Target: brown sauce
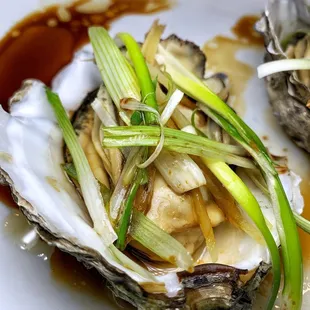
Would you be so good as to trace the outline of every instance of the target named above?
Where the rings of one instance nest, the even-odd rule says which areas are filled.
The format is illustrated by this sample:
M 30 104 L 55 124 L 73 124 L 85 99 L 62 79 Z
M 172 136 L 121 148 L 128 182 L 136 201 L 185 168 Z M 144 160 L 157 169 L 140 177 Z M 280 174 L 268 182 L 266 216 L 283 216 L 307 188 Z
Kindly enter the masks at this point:
M 236 56 L 239 51 L 246 49 L 257 49 L 263 47 L 263 40 L 257 32 L 253 29 L 255 24 L 259 18 L 258 16 L 249 15 L 239 19 L 231 29 L 236 38 L 227 37 L 222 35 L 216 36 L 205 43 L 203 50 L 207 57 L 207 70 L 213 72 L 222 72 L 228 75 L 231 84 L 230 95 L 227 103 L 232 106 L 238 114 L 242 116 L 245 111 L 244 92 L 250 79 L 252 78 L 255 72 L 255 68 L 239 60 Z
M 302 183 L 301 186 L 301 190 L 304 200 L 305 205 L 304 206 L 304 210 L 303 215 L 306 219 L 310 220 L 310 190 L 309 192 L 310 184 L 310 179 L 308 178 L 304 178 Z M 310 235 L 302 230 L 300 228 L 299 230 L 300 236 L 303 255 L 303 260 L 305 265 L 309 266 L 310 260 Z
M 51 80 L 60 69 L 71 60 L 74 52 L 80 46 L 88 41 L 88 35 L 87 30 L 90 25 L 99 25 L 107 27 L 117 18 L 126 14 L 139 13 L 152 13 L 169 7 L 168 1 L 162 0 L 152 1 L 153 6 L 150 6 L 149 1 L 143 0 L 134 1 L 128 0 L 115 0 L 105 12 L 87 14 L 79 12 L 80 5 L 89 1 L 79 1 L 68 7 L 61 9 L 56 6 L 45 9 L 45 11 L 31 14 L 15 25 L 6 35 L 0 43 L 0 104 L 7 108 L 7 101 L 20 86 L 22 81 L 27 78 L 34 78 L 42 80 L 44 83 L 49 84 Z
M 50 258 L 51 272 L 52 278 L 62 285 L 74 291 L 82 294 L 86 294 L 92 299 L 104 302 L 104 305 L 109 307 L 109 309 L 134 309 L 131 305 L 120 299 L 116 299 L 108 288 L 105 280 L 94 268 L 88 269 L 81 263 L 79 262 L 72 256 L 56 248 Z
M 92 25 L 99 25 L 109 28 L 110 24 L 118 18 L 127 14 L 145 14 L 152 13 L 169 8 L 171 3 L 167 0 L 154 0 L 150 1 L 144 0 L 114 0 L 108 9 L 104 7 L 101 12 L 84 13 L 86 9 L 82 10 L 81 5 L 88 3 L 88 0 L 79 0 L 70 6 L 62 7 L 55 6 L 46 8 L 44 11 L 36 12 L 26 17 L 11 28 L 0 42 L 0 104 L 6 109 L 8 109 L 8 101 L 15 91 L 19 89 L 23 80 L 30 78 L 38 79 L 49 85 L 52 79 L 59 70 L 71 60 L 74 52 L 78 48 L 83 44 L 89 42 L 87 31 L 88 27 Z M 0 200 L 9 206 L 14 207 L 15 205 L 8 188 L 0 186 Z
M 9 186 L 0 186 L 0 201 L 6 205 L 7 206 L 13 208 L 17 208 L 17 204 L 14 201 L 12 196 L 11 191 Z

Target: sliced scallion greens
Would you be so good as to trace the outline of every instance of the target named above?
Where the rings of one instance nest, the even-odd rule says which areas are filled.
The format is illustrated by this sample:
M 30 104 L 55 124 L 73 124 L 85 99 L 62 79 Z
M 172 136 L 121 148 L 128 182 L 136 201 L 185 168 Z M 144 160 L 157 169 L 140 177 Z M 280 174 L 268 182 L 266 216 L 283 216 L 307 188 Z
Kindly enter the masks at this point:
M 176 59 L 159 44 L 159 51 L 157 58 L 160 64 L 164 64 L 167 71 L 172 77 L 177 86 L 186 94 L 207 107 L 222 118 L 230 128 L 229 134 L 246 148 L 247 151 L 253 156 L 257 163 L 265 173 L 270 193 L 272 198 L 278 231 L 280 238 L 283 256 L 285 281 L 283 290 L 284 304 L 290 309 L 299 309 L 301 305 L 302 295 L 302 284 L 303 278 L 301 249 L 296 224 L 288 201 L 279 178 L 266 149 L 263 144 L 254 132 L 237 116 L 233 110 L 216 95 L 209 90 L 195 75 L 190 72 Z M 274 281 L 274 289 L 269 304 L 269 309 L 273 306 L 275 295 L 276 284 Z M 216 121 L 214 117 L 209 113 L 208 115 Z M 223 121 L 219 124 L 227 131 L 223 126 Z
M 130 65 L 106 30 L 102 27 L 89 27 L 89 38 L 94 50 L 94 53 L 97 65 L 99 69 L 104 83 L 113 101 L 119 110 L 120 107 L 120 101 L 125 98 L 131 98 L 140 101 L 141 97 L 140 90 L 137 79 Z
M 230 164 L 234 164 L 241 167 L 250 168 L 255 168 L 255 166 L 250 159 L 233 154 L 240 151 L 239 146 L 228 145 L 213 141 L 177 130 L 168 128 L 164 128 L 165 137 L 164 144 L 164 148 L 174 152 L 199 156 L 203 156 L 214 159 L 222 160 Z M 130 126 L 126 127 L 102 128 L 104 134 L 103 145 L 104 147 L 113 148 L 133 146 L 156 146 L 159 142 L 159 129 L 151 126 Z
M 84 200 L 94 224 L 94 229 L 100 236 L 107 247 L 111 245 L 118 238 L 109 220 L 109 218 L 105 208 L 103 199 L 100 191 L 100 187 L 92 172 L 86 157 L 79 143 L 71 123 L 62 105 L 58 95 L 52 92 L 50 89 L 46 88 L 46 94 L 49 102 L 55 114 L 59 126 L 62 131 L 64 139 L 72 157 L 74 165 L 76 169 L 78 180 L 80 184 Z
M 134 209 L 132 224 L 130 230 L 130 235 L 137 241 L 147 248 L 151 250 L 156 254 L 162 258 L 176 265 L 181 268 L 189 271 L 193 271 L 193 261 L 191 256 L 181 244 L 175 239 L 163 230 L 161 229 L 154 223 L 140 212 Z
M 140 168 L 138 170 L 131 186 L 127 197 L 124 204 L 124 210 L 119 222 L 118 233 L 117 247 L 121 250 L 124 250 L 126 245 L 125 243 L 128 229 L 132 212 L 133 208 L 133 203 L 139 187 L 142 182 L 143 172 Z
M 130 34 L 126 33 L 119 33 L 118 35 L 125 45 L 129 54 L 131 61 L 132 61 L 141 90 L 143 102 L 144 102 L 149 106 L 158 111 L 158 106 L 156 101 L 154 85 L 151 78 L 148 68 L 146 64 L 142 53 L 139 46 Z M 146 124 L 157 124 L 158 122 L 156 117 L 151 113 L 146 113 Z
M 305 232 L 310 234 L 310 221 L 306 219 L 301 215 L 297 214 L 299 213 L 294 212 L 294 216 L 297 224 L 301 229 L 305 231 Z
M 272 74 L 286 71 L 305 70 L 310 70 L 310 59 L 283 59 L 281 60 L 277 60 L 269 62 L 267 62 L 257 67 L 257 71 L 258 75 L 259 78 L 263 78 L 267 76 Z
M 206 184 L 206 180 L 200 168 L 187 153 L 178 153 L 170 151 L 163 149 L 154 164 L 155 166 L 167 183 L 176 193 L 181 194 L 193 189 L 198 188 L 203 185 Z

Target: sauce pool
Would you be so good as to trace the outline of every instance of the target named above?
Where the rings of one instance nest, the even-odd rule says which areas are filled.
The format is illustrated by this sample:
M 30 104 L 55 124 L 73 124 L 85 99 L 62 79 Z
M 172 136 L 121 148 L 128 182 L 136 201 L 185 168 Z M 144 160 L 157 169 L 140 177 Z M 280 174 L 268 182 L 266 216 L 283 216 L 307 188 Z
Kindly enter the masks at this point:
M 207 57 L 207 71 L 214 72 L 223 72 L 229 77 L 230 85 L 230 95 L 227 103 L 242 117 L 245 112 L 245 108 L 244 93 L 247 87 L 249 81 L 254 75 L 256 71 L 253 67 L 237 58 L 237 53 L 246 49 L 249 50 L 253 50 L 262 49 L 264 46 L 262 37 L 255 31 L 254 26 L 260 17 L 253 15 L 248 15 L 241 17 L 231 29 L 235 37 L 229 37 L 221 35 L 218 35 L 205 43 L 203 50 Z
M 15 91 L 19 89 L 24 79 L 30 78 L 37 79 L 49 85 L 58 71 L 71 61 L 74 53 L 81 46 L 89 41 L 88 36 L 88 27 L 94 25 L 102 26 L 109 28 L 110 24 L 118 18 L 127 14 L 148 14 L 167 9 L 171 6 L 169 0 L 151 0 L 153 1 L 141 0 L 134 1 L 128 0 L 114 0 L 108 8 L 104 7 L 104 2 L 101 13 L 91 7 L 85 8 L 85 5 L 90 1 L 80 0 L 69 6 L 64 7 L 54 6 L 46 8 L 44 11 L 36 12 L 26 17 L 11 28 L 0 42 L 0 103 L 5 110 L 8 110 L 8 101 Z M 15 206 L 8 187 L 0 186 L 0 201 L 11 207 Z
M 52 79 L 59 70 L 71 60 L 75 50 L 88 41 L 88 27 L 92 25 L 98 25 L 108 28 L 112 21 L 126 14 L 143 13 L 143 14 L 150 13 L 169 8 L 169 2 L 166 0 L 155 0 L 151 1 L 141 0 L 136 1 L 126 0 L 114 0 L 110 6 L 100 13 L 95 12 L 87 14 L 86 11 L 92 11 L 91 8 L 86 9 L 82 7 L 89 1 L 79 1 L 68 7 L 61 7 L 55 6 L 47 8 L 42 12 L 33 13 L 15 25 L 0 42 L 0 104 L 7 109 L 7 101 L 17 89 L 19 89 L 23 80 L 29 78 L 33 78 L 38 79 L 49 85 Z

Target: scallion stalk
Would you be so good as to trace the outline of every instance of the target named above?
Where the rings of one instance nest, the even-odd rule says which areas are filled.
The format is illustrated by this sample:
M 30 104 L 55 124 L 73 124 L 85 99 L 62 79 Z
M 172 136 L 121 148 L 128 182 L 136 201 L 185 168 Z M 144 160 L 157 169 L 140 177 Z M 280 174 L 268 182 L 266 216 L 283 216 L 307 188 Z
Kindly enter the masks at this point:
M 168 128 L 164 128 L 164 133 L 165 137 L 178 141 L 179 140 L 183 142 L 190 142 L 199 144 L 208 148 L 227 153 L 243 156 L 247 154 L 243 148 L 239 146 L 233 145 L 229 145 L 211 140 L 205 137 L 197 136 L 191 133 L 184 132 L 179 130 Z M 102 127 L 104 138 L 116 138 L 138 137 L 142 136 L 147 137 L 160 137 L 160 130 L 158 127 L 148 126 L 120 126 L 111 128 Z
M 259 78 L 263 78 L 267 76 L 272 74 L 286 71 L 305 70 L 310 70 L 310 59 L 283 59 L 281 60 L 277 60 L 269 62 L 267 62 L 257 67 L 257 71 L 258 75 Z
M 130 229 L 130 234 L 135 240 L 139 242 L 144 246 L 152 251 L 163 259 L 176 265 L 183 270 L 193 271 L 193 261 L 191 256 L 182 245 L 175 239 L 163 230 L 161 229 L 154 223 L 140 212 L 134 209 L 132 221 Z
M 65 110 L 62 105 L 58 95 L 52 92 L 50 89 L 46 88 L 46 92 L 47 98 L 53 109 L 58 123 L 63 135 L 64 139 L 72 157 L 74 165 L 76 169 L 78 180 L 80 184 L 84 200 L 94 224 L 94 229 L 100 236 L 107 247 L 111 245 L 118 238 L 109 220 L 109 218 L 105 208 L 99 185 L 92 172 L 86 157 L 79 143 L 71 123 Z
M 299 238 L 296 225 L 293 214 L 281 183 L 266 149 L 261 141 L 251 128 L 244 123 L 238 115 L 216 95 L 209 90 L 203 82 L 190 72 L 176 59 L 159 44 L 159 56 L 160 60 L 165 66 L 168 73 L 172 76 L 173 80 L 183 92 L 209 108 L 223 118 L 231 128 L 230 135 L 245 147 L 248 152 L 252 155 L 265 174 L 272 199 L 275 213 L 278 231 L 280 237 L 283 261 L 284 263 L 284 280 L 283 298 L 285 306 L 290 309 L 300 309 L 302 300 L 302 287 L 303 279 L 301 250 Z M 272 298 L 268 306 L 271 307 L 274 301 Z M 273 291 L 273 297 L 275 296 Z
M 127 33 L 119 33 L 118 35 L 125 45 L 129 54 L 131 60 L 133 64 L 139 83 L 141 90 L 143 101 L 149 106 L 158 111 L 158 108 L 155 96 L 155 89 L 149 71 L 142 53 L 140 47 L 131 35 Z M 146 113 L 145 118 L 146 116 L 146 124 L 157 124 L 157 118 L 151 113 Z
M 123 210 L 123 213 L 119 221 L 118 234 L 117 246 L 120 250 L 124 250 L 126 245 L 125 245 L 127 233 L 129 225 L 133 207 L 133 203 L 139 187 L 141 183 L 142 179 L 143 173 L 142 169 L 138 169 L 136 177 L 134 179 L 125 202 Z
M 130 65 L 106 30 L 102 27 L 89 27 L 89 38 L 94 50 L 94 53 L 97 65 L 99 69 L 104 83 L 117 108 L 120 109 L 120 101 L 125 98 L 132 98 L 140 101 L 141 97 L 140 94 L 140 90 L 137 79 Z
M 294 213 L 294 217 L 298 226 L 307 233 L 310 234 L 310 224 L 309 220 L 305 219 L 302 215 L 300 215 L 296 212 L 292 212 Z

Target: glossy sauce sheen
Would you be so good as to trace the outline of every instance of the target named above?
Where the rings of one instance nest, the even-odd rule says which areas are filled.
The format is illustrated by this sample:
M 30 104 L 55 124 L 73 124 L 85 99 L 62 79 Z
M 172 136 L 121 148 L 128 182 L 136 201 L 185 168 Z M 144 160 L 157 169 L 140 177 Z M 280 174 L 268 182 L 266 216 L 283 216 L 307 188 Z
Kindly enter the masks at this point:
M 20 86 L 22 81 L 27 78 L 35 78 L 41 80 L 48 85 L 57 72 L 66 64 L 70 61 L 75 50 L 88 40 L 88 35 L 87 30 L 90 25 L 100 25 L 105 27 L 109 27 L 110 23 L 117 18 L 126 14 L 139 13 L 152 13 L 169 7 L 167 1 L 152 1 L 152 7 L 146 4 L 149 1 L 140 0 L 136 1 L 126 0 L 117 0 L 104 12 L 100 13 L 86 14 L 75 11 L 82 3 L 88 1 L 79 1 L 70 7 L 66 8 L 65 14 L 60 11 L 58 7 L 47 8 L 45 12 L 35 13 L 27 17 L 12 28 L 0 43 L 0 102 L 5 108 L 8 99 Z M 70 21 L 61 21 L 66 19 L 70 17 Z
M 258 16 L 249 15 L 239 19 L 231 29 L 236 38 L 233 38 L 220 35 L 216 36 L 205 43 L 203 50 L 207 57 L 207 70 L 213 72 L 222 72 L 228 75 L 231 84 L 230 95 L 228 102 L 241 117 L 245 111 L 245 104 L 243 96 L 249 80 L 255 75 L 255 68 L 239 60 L 236 56 L 239 51 L 246 49 L 261 49 L 264 47 L 263 40 L 259 34 L 255 31 L 254 26 L 259 18 Z
M 88 35 L 87 30 L 90 25 L 100 25 L 108 28 L 111 22 L 121 16 L 128 14 L 139 13 L 143 14 L 152 13 L 169 8 L 169 0 L 155 0 L 151 1 L 143 0 L 114 0 L 109 8 L 100 13 L 96 13 L 88 14 L 77 12 L 80 5 L 89 2 L 84 0 L 75 2 L 75 4 L 65 9 L 65 14 L 63 9 L 56 6 L 47 8 L 45 11 L 31 14 L 14 26 L 0 42 L 0 103 L 4 109 L 8 110 L 8 101 L 15 91 L 19 89 L 24 79 L 31 78 L 38 79 L 49 85 L 56 74 L 61 68 L 70 62 L 75 51 L 82 45 L 88 42 Z M 7 187 L 0 186 L 0 201 L 12 207 L 16 206 Z
M 107 307 L 112 310 L 123 309 L 135 309 L 130 304 L 120 299 L 114 297 L 112 293 L 107 286 L 105 280 L 94 268 L 90 269 L 86 268 L 83 264 L 79 263 L 76 258 L 56 248 L 50 258 L 51 270 L 52 278 L 62 285 L 74 291 L 82 294 L 86 294 L 92 298 L 104 302 L 104 307 Z

